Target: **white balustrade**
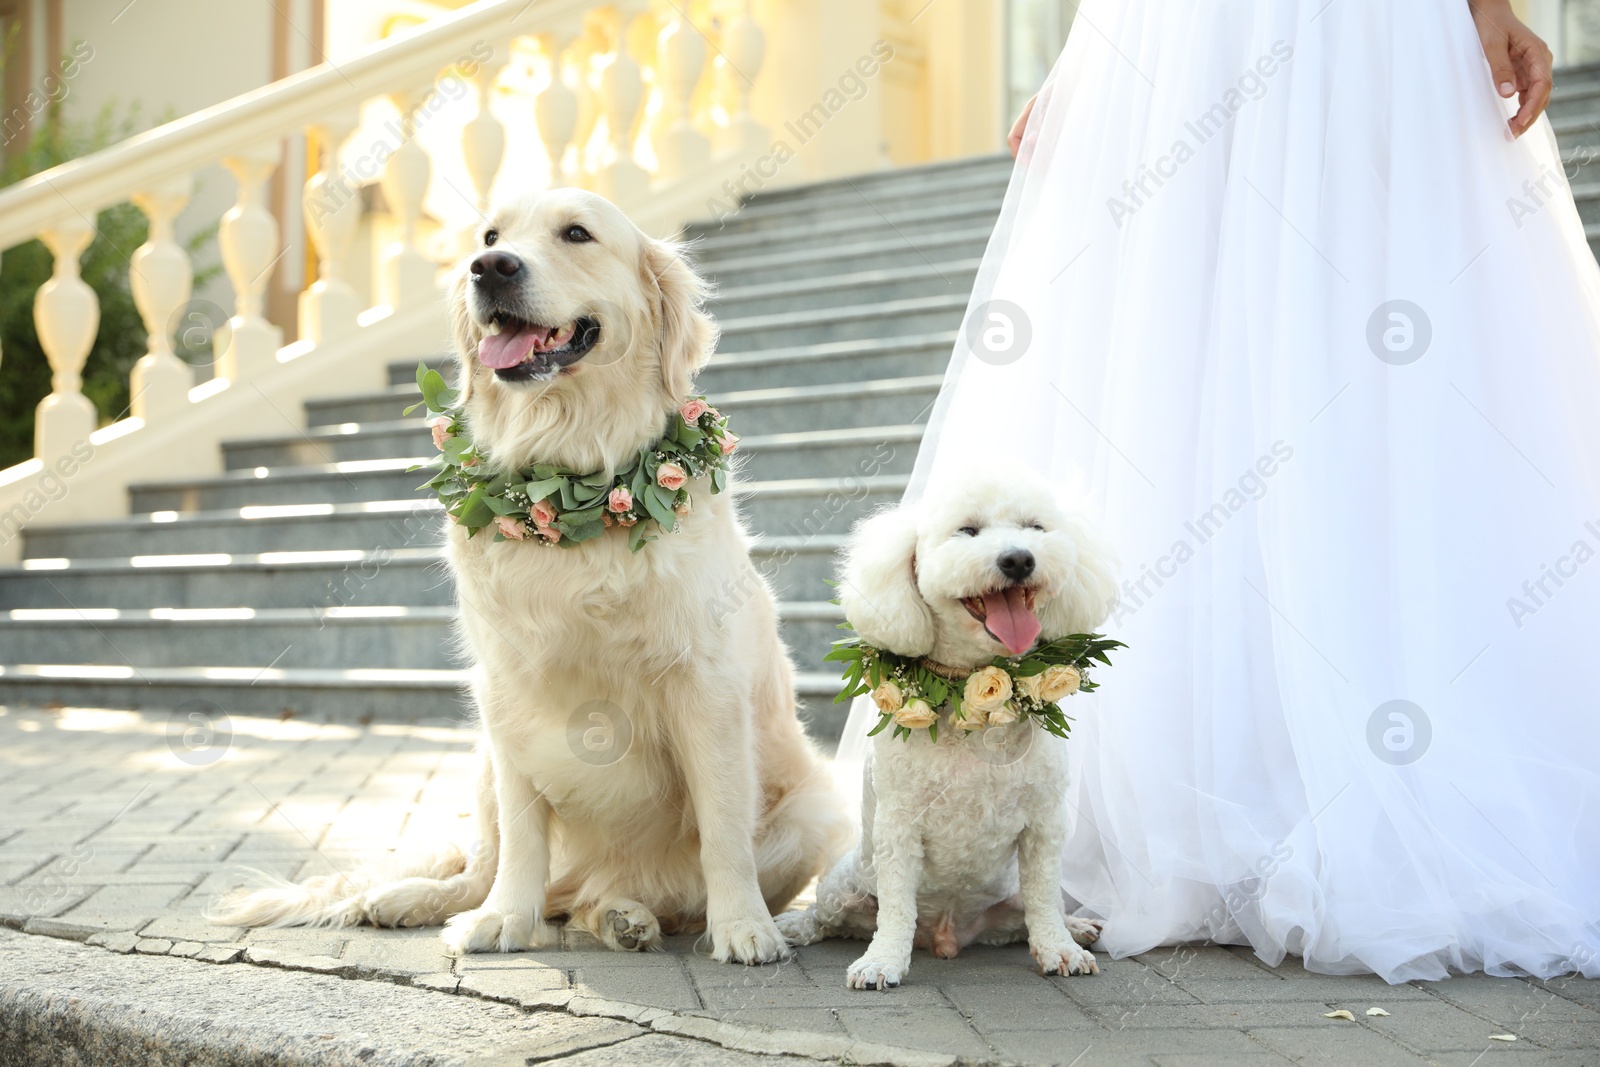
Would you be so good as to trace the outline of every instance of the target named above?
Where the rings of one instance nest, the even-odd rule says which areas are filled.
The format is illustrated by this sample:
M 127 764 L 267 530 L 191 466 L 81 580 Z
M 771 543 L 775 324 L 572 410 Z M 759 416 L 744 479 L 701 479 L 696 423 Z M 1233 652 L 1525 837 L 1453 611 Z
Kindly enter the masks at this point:
M 381 179 L 381 188 L 398 230 L 384 252 L 382 302 L 397 307 L 436 296 L 434 278 L 437 266 L 417 248 L 418 227 L 431 173 L 430 159 L 416 138 L 417 108 L 423 93 L 404 91 L 390 94 L 390 98 L 401 114 L 402 141 L 385 163 Z
M 35 294 L 34 317 L 36 332 L 52 371 L 52 391 L 36 407 L 35 454 L 47 466 L 85 443 L 98 424 L 94 404 L 82 394 L 82 370 L 97 333 L 100 315 L 98 297 L 80 275 L 80 258 L 96 233 L 88 220 L 76 215 L 55 223 L 39 236 L 54 257 L 53 275 Z
M 629 53 L 627 20 L 619 13 L 613 12 L 609 23 L 611 57 L 598 71 L 598 90 L 602 104 L 608 141 L 605 154 L 592 179 L 592 189 L 616 203 L 633 203 L 648 192 L 650 176 L 633 158 L 633 146 L 645 100 L 645 85 L 640 66 Z
M 322 120 L 309 129 L 319 154 L 318 169 L 305 183 L 302 193 L 302 213 L 309 238 L 318 258 L 317 279 L 300 294 L 298 308 L 301 337 L 317 343 L 351 334 L 357 327 L 357 317 L 366 303 L 347 280 L 349 257 L 360 227 L 362 200 L 359 189 L 353 188 L 341 172 L 340 149 L 357 124 L 352 118 Z
M 711 143 L 695 126 L 693 120 L 693 97 L 705 66 L 708 50 L 705 39 L 680 8 L 675 7 L 670 19 L 660 33 L 657 49 L 657 84 L 662 94 L 662 111 L 654 147 L 658 162 L 658 177 L 663 183 L 677 182 L 705 167 L 711 158 Z
M 435 282 L 440 262 L 474 243 L 480 223 L 454 209 L 442 223 L 460 230 L 435 236 L 424 206 L 433 175 L 459 184 L 476 217 L 488 213 L 498 173 L 532 135 L 548 155 L 550 184 L 594 188 L 660 234 L 690 217 L 771 140 L 751 111 L 751 85 L 762 69 L 768 44 L 747 0 L 725 1 L 715 49 L 690 19 L 690 5 L 659 0 L 550 0 L 529 9 L 525 0 L 479 0 L 332 66 L 305 72 L 0 190 L 0 250 L 38 236 L 55 256 L 53 274 L 34 296 L 34 325 L 52 373 L 52 390 L 36 409 L 35 458 L 51 464 L 96 433 L 99 415 L 82 391 L 82 377 L 99 325 L 99 299 L 81 276 L 80 258 L 93 240 L 95 213 L 131 199 L 149 221 L 148 239 L 132 254 L 129 285 L 149 340 L 129 380 L 133 419 L 99 435 L 97 447 L 119 455 L 76 477 L 94 486 L 52 512 L 67 522 L 117 508 L 132 477 L 175 476 L 231 433 L 281 431 L 281 415 L 259 425 L 260 399 L 284 382 L 272 405 L 301 403 L 305 390 L 329 387 L 328 367 L 353 375 L 347 352 L 379 380 L 392 351 L 373 338 L 413 335 L 443 309 Z M 235 305 L 226 330 L 216 332 L 216 378 L 197 390 L 192 369 L 177 353 L 173 334 L 194 290 L 194 265 L 176 236 L 199 171 L 222 163 L 238 182 L 235 202 L 219 221 L 218 244 Z M 315 278 L 298 294 L 299 340 L 284 350 L 282 328 L 268 321 L 266 293 L 278 263 L 305 250 L 285 245 L 267 191 L 287 138 L 308 134 L 313 171 L 298 190 L 307 240 L 316 258 Z M 450 121 L 450 101 L 425 96 L 441 70 L 461 70 L 466 56 L 482 57 L 485 42 L 494 49 L 469 75 L 477 110 L 461 121 L 459 139 L 416 136 L 419 122 Z M 356 154 L 363 107 L 386 98 L 399 110 L 401 137 L 387 156 Z M 0 472 L 0 515 L 32 485 L 29 465 Z M 512 62 L 519 42 L 539 45 L 531 81 Z M 367 187 L 378 183 L 390 218 L 366 220 Z M 459 159 L 431 159 L 428 151 L 460 152 Z M 15 546 L 0 542 L 0 562 L 14 557 Z M 709 73 L 715 94 L 699 93 Z M 160 434 L 182 434 L 182 449 Z M 261 388 L 234 393 L 238 382 Z M 63 219 L 63 200 L 77 210 Z
M 578 123 L 578 103 L 576 95 L 565 81 L 564 53 L 571 40 L 555 32 L 538 35 L 548 66 L 548 82 L 535 98 L 535 116 L 541 140 L 545 147 L 550 165 L 550 185 L 554 187 L 579 184 L 576 171 L 569 171 L 566 165 L 567 150 L 574 140 Z
M 739 13 L 723 27 L 719 55 L 716 60 L 724 85 L 724 93 L 735 102 L 727 123 L 718 133 L 717 148 L 719 153 L 764 153 L 771 148 L 770 133 L 752 116 L 750 104 L 751 91 L 764 63 L 766 48 L 765 34 L 750 12 L 750 0 L 744 0 Z
M 187 204 L 193 192 L 193 177 L 186 175 L 134 196 L 132 201 L 148 219 L 148 240 L 135 251 L 130 262 L 130 289 L 147 333 L 147 352 L 133 367 L 130 378 L 130 414 L 147 422 L 172 415 L 188 403 L 188 390 L 194 385 L 192 368 L 175 354 L 172 343 L 177 314 L 188 305 L 192 289 L 193 271 L 189 256 L 173 235 L 174 220 Z
M 217 355 L 217 376 L 233 382 L 247 381 L 269 370 L 276 363 L 276 352 L 281 344 L 281 331 L 264 318 L 265 292 L 271 272 L 286 251 L 279 243 L 279 225 L 265 202 L 265 188 L 281 157 L 280 142 L 224 158 L 222 162 L 234 176 L 238 186 L 236 203 L 222 218 L 218 234 L 223 264 L 235 293 L 235 312 L 229 323 L 225 350 Z

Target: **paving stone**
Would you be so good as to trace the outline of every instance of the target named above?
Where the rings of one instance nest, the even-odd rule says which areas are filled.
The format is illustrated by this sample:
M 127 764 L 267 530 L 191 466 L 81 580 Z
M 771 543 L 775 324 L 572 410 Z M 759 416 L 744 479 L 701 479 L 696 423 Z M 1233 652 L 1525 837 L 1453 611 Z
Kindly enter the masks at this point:
M 250 947 L 257 946 L 308 955 L 339 956 L 350 935 L 321 928 L 266 928 L 246 931 L 245 942 Z
M 147 937 L 160 937 L 175 941 L 222 942 L 232 942 L 241 939 L 246 932 L 241 928 L 213 924 L 197 918 L 169 914 L 160 916 L 144 926 L 140 932 Z
M 108 927 L 102 923 L 43 918 L 32 918 L 23 924 L 22 929 L 26 933 L 78 941 L 86 941 L 94 934 L 106 931 Z
M 862 1041 L 920 1049 L 983 1059 L 988 1053 L 988 1045 L 960 1016 L 944 1008 L 896 1006 L 892 1007 L 841 1007 L 835 1014 L 850 1036 Z
M 1149 1028 L 1210 1029 L 1239 1029 L 1275 1025 L 1302 1025 L 1327 1029 L 1356 1025 L 1345 1021 L 1325 1019 L 1325 1004 L 1299 1004 L 1158 1005 L 1150 1005 L 1118 1019 L 1109 1019 L 1102 1015 L 1102 1020 L 1126 1030 L 1140 1030 Z
M 167 955 L 173 947 L 173 942 L 165 939 L 158 939 L 141 937 L 135 947 L 135 952 L 145 955 Z
M 522 969 L 499 969 L 470 971 L 459 976 L 459 991 L 502 1002 L 532 1006 L 550 1003 L 549 993 L 568 990 L 569 984 L 565 971 L 530 962 Z
M 107 886 L 92 893 L 64 916 L 78 922 L 125 923 L 140 927 L 160 914 L 171 904 L 188 893 L 190 888 L 189 884 L 148 884 L 142 885 Z
M 1514 1033 L 1526 1041 L 1550 1049 L 1588 1050 L 1597 1053 L 1596 1059 L 1600 1061 L 1600 1021 L 1543 1021 L 1537 1018 L 1506 1028 L 1505 1032 Z
M 236 946 L 206 946 L 194 958 L 204 962 L 221 964 L 238 962 L 244 957 L 244 948 Z
M 755 1005 L 754 1007 L 696 1012 L 699 1016 L 725 1022 L 771 1029 L 844 1034 L 844 1027 L 829 1008 L 775 1008 Z
M 883 1007 L 944 1007 L 948 1003 L 937 986 L 930 984 L 918 984 L 915 971 L 908 980 L 892 990 L 854 990 L 846 987 L 842 971 L 835 987 L 790 988 L 778 986 L 759 988 L 699 986 L 705 1008 L 712 1010 L 725 1010 L 749 1007 L 794 1008 L 860 1007 L 865 1004 Z
M 87 939 L 87 944 L 103 947 L 111 951 L 124 954 L 133 952 L 141 938 L 138 934 L 130 931 L 104 932 L 94 934 Z
M 440 972 L 425 975 L 413 976 L 410 984 L 416 987 L 451 993 L 457 992 L 462 979 L 458 976 L 447 972 Z
M 620 1063 L 631 1067 L 752 1067 L 815 1067 L 816 1060 L 785 1055 L 760 1056 L 728 1050 L 701 1042 L 659 1034 L 647 1034 L 619 1044 L 612 1044 L 565 1057 L 560 1062 L 562 1067 L 616 1067 Z M 506 1067 L 521 1067 L 521 1063 L 506 1062 Z
M 412 976 L 448 970 L 451 964 L 436 930 L 398 931 L 363 929 L 351 936 L 345 944 L 340 957 L 362 968 L 385 973 Z
M 1145 1055 L 1106 1048 L 1099 1044 L 1100 1033 L 1058 1032 L 1046 1030 L 1026 1031 L 1006 1031 L 986 1035 L 996 1054 L 1002 1060 L 1030 1064 L 1071 1065 L 1075 1067 L 1151 1067 L 1152 1060 Z
M 1171 946 L 1131 958 L 1162 976 L 1182 983 L 1187 979 L 1223 980 L 1228 979 L 1259 980 L 1270 974 L 1265 968 L 1236 954 L 1226 947 L 1212 944 Z
M 1273 1052 L 1269 1047 L 1252 1039 L 1242 1030 L 1220 1029 L 1190 1030 L 1167 1028 L 1149 1028 L 1137 1030 L 1107 1029 L 1093 1043 L 1093 1049 L 1081 1067 L 1096 1062 L 1094 1056 L 1111 1054 L 1124 1055 L 1132 1053 L 1152 1058 L 1159 1056 L 1223 1056 L 1254 1055 Z
M 1428 1062 L 1426 1058 L 1403 1048 L 1380 1034 L 1361 1026 L 1348 1024 L 1340 1027 L 1322 1026 L 1268 1026 L 1253 1028 L 1248 1031 L 1250 1036 L 1294 1061 L 1347 1063 L 1360 1064 L 1364 1067 L 1419 1067 Z
M 1280 1065 L 1292 1062 L 1285 1057 L 1271 1052 L 1247 1053 L 1236 1052 L 1225 1054 L 1188 1053 L 1178 1054 L 1160 1054 L 1150 1057 L 1158 1067 L 1265 1067 L 1269 1065 Z
M 1505 1032 L 1505 1028 L 1491 1021 L 1477 1017 L 1451 1004 L 1437 1000 L 1426 1003 L 1406 1004 L 1403 1010 L 1391 1009 L 1392 1016 L 1376 1018 L 1361 1017 L 1361 1024 L 1392 1038 L 1414 1050 L 1429 1053 L 1491 1048 L 1496 1044 L 1487 1039 L 1493 1034 Z
M 670 969 L 654 967 L 640 969 L 628 966 L 625 961 L 617 966 L 581 966 L 573 972 L 572 987 L 579 993 L 616 1001 L 653 1007 L 694 1010 L 703 1006 L 685 971 L 680 966 Z
M 168 955 L 181 958 L 191 958 L 197 956 L 207 947 L 206 943 L 190 941 L 174 943 L 169 951 Z
M 1191 979 L 1178 982 L 1178 986 L 1201 1002 L 1215 1004 L 1308 1001 L 1334 1004 L 1356 1010 L 1378 1005 L 1392 1010 L 1396 1003 L 1427 1002 L 1433 999 L 1426 990 L 1412 985 L 1392 985 L 1372 977 L 1303 975 L 1291 980 L 1265 978 L 1261 980 L 1235 979 Z
M 247 962 L 280 967 L 288 969 L 310 971 L 323 974 L 352 974 L 356 969 L 355 964 L 327 955 L 306 954 L 291 949 L 287 950 L 265 945 L 252 945 L 245 948 L 244 957 Z
M 42 918 L 58 916 L 81 903 L 93 893 L 93 887 L 63 886 L 56 891 L 47 891 L 42 887 L 36 886 L 0 888 L 0 922 L 20 924 L 32 918 Z

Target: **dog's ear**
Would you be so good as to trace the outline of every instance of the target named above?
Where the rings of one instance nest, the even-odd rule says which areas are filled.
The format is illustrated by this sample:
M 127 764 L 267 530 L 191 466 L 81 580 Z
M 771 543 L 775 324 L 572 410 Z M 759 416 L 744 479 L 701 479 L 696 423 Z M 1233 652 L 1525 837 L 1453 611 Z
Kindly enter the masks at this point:
M 1071 579 L 1064 585 L 1059 595 L 1048 602 L 1040 613 L 1042 632 L 1049 637 L 1092 632 L 1105 621 L 1115 607 L 1118 599 L 1117 575 L 1119 565 L 1115 554 L 1103 536 L 1087 522 L 1072 515 L 1062 524 L 1062 530 L 1071 537 L 1077 550 L 1078 560 Z
M 920 656 L 932 652 L 935 636 L 933 613 L 917 588 L 914 572 L 917 524 L 914 508 L 904 504 L 871 516 L 855 525 L 841 572 L 840 601 L 848 620 L 863 642 L 901 655 Z
M 715 321 L 702 309 L 710 287 L 685 260 L 682 246 L 645 237 L 642 267 L 646 292 L 655 294 L 659 352 L 663 388 L 675 405 L 689 395 L 694 376 L 709 358 L 715 346 L 718 332 Z

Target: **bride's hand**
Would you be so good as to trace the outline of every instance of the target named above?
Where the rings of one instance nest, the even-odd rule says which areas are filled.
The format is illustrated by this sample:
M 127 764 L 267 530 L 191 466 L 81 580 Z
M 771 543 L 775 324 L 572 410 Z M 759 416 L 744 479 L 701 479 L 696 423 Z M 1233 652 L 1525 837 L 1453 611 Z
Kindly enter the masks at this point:
M 1547 44 L 1518 19 L 1512 11 L 1509 0 L 1469 0 L 1477 30 L 1499 94 L 1506 99 L 1520 93 L 1520 108 L 1510 121 L 1511 132 L 1517 138 L 1526 132 L 1544 111 L 1549 101 L 1552 88 L 1553 55 Z
M 1037 94 L 1026 103 L 1008 136 L 1008 144 L 1014 160 L 1018 155 L 1029 118 L 1037 100 Z

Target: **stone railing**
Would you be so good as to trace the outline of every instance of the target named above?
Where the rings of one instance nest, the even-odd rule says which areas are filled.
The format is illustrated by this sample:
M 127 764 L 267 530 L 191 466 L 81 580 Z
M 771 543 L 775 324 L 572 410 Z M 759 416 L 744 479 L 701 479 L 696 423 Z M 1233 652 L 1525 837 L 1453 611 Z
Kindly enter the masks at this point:
M 651 233 L 670 233 L 771 143 L 749 111 L 750 86 L 763 64 L 765 37 L 744 0 L 714 4 L 715 22 L 691 24 L 688 5 L 636 0 L 482 0 L 332 65 L 322 65 L 59 166 L 0 192 L 0 250 L 38 237 L 54 256 L 53 275 L 35 295 L 34 322 L 52 373 L 52 391 L 37 407 L 34 459 L 0 471 L 0 562 L 17 559 L 24 525 L 110 518 L 126 513 L 126 486 L 135 481 L 215 473 L 223 438 L 285 432 L 303 400 L 330 392 L 380 388 L 388 359 L 446 339 L 439 269 L 465 251 L 494 190 L 580 184 L 613 199 Z M 80 380 L 100 319 L 96 294 L 80 276 L 79 258 L 93 239 L 96 212 L 130 201 L 149 218 L 148 240 L 129 260 L 131 290 L 148 335 L 148 351 L 131 371 L 129 416 L 102 428 Z M 222 264 L 233 290 L 231 317 L 216 333 L 214 377 L 201 383 L 173 345 L 192 295 L 193 266 L 173 227 L 192 195 L 195 173 L 220 162 L 233 175 L 238 193 L 217 228 Z M 265 296 L 270 276 L 289 250 L 266 196 L 287 144 L 302 136 L 313 161 L 302 194 L 304 230 L 318 261 L 314 280 L 298 296 L 298 338 L 285 345 L 284 328 L 268 320 Z M 429 124 L 446 110 L 477 109 L 448 140 Z M 369 211 L 368 184 L 381 190 L 382 211 Z M 543 149 L 539 169 L 516 153 Z M 380 121 L 390 137 L 371 138 L 370 127 Z

